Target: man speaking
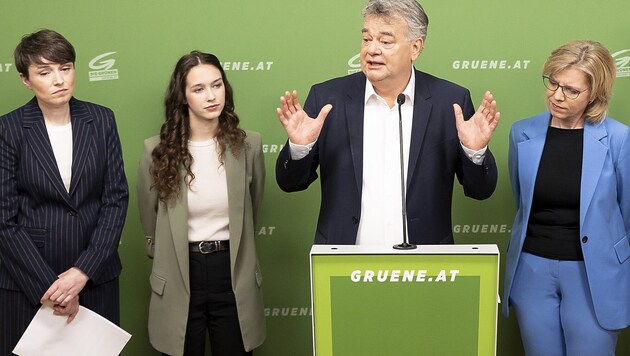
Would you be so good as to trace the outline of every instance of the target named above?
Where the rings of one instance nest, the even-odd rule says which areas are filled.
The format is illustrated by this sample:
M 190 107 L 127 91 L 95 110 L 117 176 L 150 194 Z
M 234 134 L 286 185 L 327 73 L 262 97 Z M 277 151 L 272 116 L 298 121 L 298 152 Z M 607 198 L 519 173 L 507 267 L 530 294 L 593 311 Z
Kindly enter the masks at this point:
M 276 179 L 281 189 L 288 192 L 304 190 L 318 177 L 316 168 L 320 168 L 322 198 L 314 244 L 342 244 L 387 245 L 399 243 L 406 224 L 409 242 L 416 244 L 450 244 L 454 242 L 451 226 L 451 208 L 454 177 L 463 185 L 465 195 L 477 199 L 486 199 L 493 193 L 497 180 L 497 170 L 494 158 L 487 146 L 500 117 L 491 93 L 486 92 L 476 113 L 467 89 L 415 69 L 412 63 L 422 52 L 428 26 L 428 18 L 422 7 L 414 0 L 370 0 L 363 11 L 362 44 L 360 54 L 361 72 L 313 85 L 302 109 L 296 92 L 286 92 L 281 98 L 277 114 L 288 136 L 288 143 L 279 154 L 276 166 Z M 405 192 L 406 202 L 404 210 L 401 192 Z M 406 219 L 401 219 L 401 209 Z

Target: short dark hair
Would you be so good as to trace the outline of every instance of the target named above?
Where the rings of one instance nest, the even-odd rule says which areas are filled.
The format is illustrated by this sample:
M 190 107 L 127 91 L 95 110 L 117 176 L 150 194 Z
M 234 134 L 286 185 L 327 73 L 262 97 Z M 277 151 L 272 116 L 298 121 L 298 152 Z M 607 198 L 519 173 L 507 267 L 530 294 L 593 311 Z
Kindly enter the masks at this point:
M 15 49 L 14 54 L 15 65 L 18 72 L 28 78 L 28 69 L 31 64 L 43 64 L 42 58 L 48 61 L 59 64 L 68 63 L 75 63 L 76 53 L 71 43 L 64 37 L 56 31 L 49 29 L 42 29 L 38 31 L 24 36 Z

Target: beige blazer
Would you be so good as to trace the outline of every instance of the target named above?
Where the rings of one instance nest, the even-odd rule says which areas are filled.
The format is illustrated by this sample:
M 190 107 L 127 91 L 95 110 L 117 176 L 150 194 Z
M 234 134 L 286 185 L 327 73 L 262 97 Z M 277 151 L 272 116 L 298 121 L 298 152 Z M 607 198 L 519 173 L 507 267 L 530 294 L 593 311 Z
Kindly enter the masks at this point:
M 153 261 L 150 283 L 152 291 L 149 310 L 148 324 L 150 341 L 156 350 L 175 356 L 183 354 L 190 295 L 189 274 L 189 252 L 187 234 L 187 187 L 182 179 L 181 193 L 177 200 L 166 205 L 159 202 L 155 189 L 151 189 L 152 181 L 149 171 L 152 162 L 151 153 L 159 141 L 159 135 L 144 141 L 144 152 L 140 162 L 137 183 L 138 203 L 141 223 L 147 239 L 147 252 Z M 236 159 L 228 149 L 225 155 L 225 168 L 228 192 L 230 248 L 232 285 L 236 300 L 239 321 L 245 349 L 249 351 L 261 345 L 266 335 L 266 330 L 261 286 L 262 278 L 255 246 L 255 220 L 263 195 L 265 172 L 261 140 L 259 133 L 247 131 L 247 153 Z M 186 173 L 182 166 L 182 176 Z

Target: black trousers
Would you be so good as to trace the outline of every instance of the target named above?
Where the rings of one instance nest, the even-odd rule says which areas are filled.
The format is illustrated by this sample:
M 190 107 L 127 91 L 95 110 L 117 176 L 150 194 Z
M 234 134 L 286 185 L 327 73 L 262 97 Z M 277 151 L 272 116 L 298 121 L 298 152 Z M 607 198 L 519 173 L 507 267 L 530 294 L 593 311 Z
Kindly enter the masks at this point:
M 184 356 L 203 356 L 205 352 L 205 333 L 208 332 L 212 356 L 241 356 L 252 355 L 252 352 L 245 352 L 237 313 L 235 297 L 232 290 L 230 266 L 230 251 L 221 251 L 208 254 L 204 254 L 196 252 L 190 252 L 190 276 L 191 296 L 186 334 Z
M 13 355 L 12 351 L 24 332 L 39 309 L 41 305 L 33 305 L 28 299 L 25 294 L 19 291 L 0 289 L 0 356 L 4 356 Z M 119 282 L 117 278 L 113 280 L 93 287 L 88 284 L 81 292 L 79 296 L 79 304 L 101 315 L 109 320 L 114 324 L 119 325 Z

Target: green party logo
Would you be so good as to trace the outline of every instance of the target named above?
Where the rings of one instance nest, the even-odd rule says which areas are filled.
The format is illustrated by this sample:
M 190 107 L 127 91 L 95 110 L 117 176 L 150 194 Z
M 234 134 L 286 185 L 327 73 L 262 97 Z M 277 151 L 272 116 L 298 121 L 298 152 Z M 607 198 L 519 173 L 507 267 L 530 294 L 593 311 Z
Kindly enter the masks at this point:
M 626 77 L 630 76 L 630 49 L 626 49 L 613 53 L 612 56 L 616 61 L 617 71 L 617 77 Z M 625 57 L 621 55 L 626 54 Z
M 360 53 L 357 53 L 357 54 L 349 59 L 347 63 L 349 67 L 348 72 L 348 74 L 352 74 L 361 71 L 360 58 Z
M 89 68 L 92 69 L 89 73 L 89 81 L 115 80 L 119 78 L 117 69 L 112 69 L 115 63 L 115 59 L 111 58 L 107 59 L 110 55 L 117 53 L 115 52 L 108 52 L 97 56 L 92 59 L 89 63 Z

